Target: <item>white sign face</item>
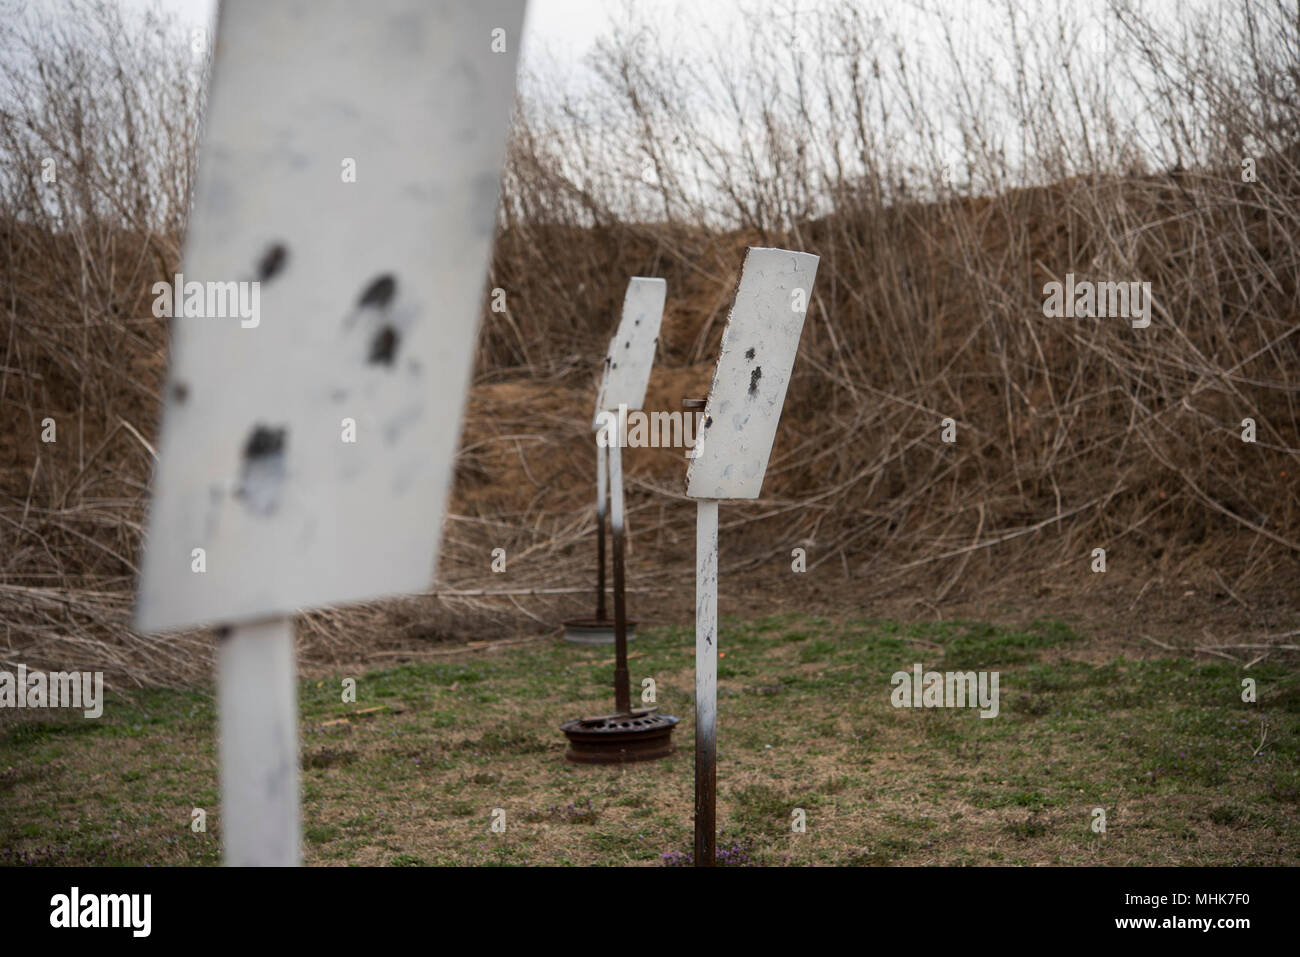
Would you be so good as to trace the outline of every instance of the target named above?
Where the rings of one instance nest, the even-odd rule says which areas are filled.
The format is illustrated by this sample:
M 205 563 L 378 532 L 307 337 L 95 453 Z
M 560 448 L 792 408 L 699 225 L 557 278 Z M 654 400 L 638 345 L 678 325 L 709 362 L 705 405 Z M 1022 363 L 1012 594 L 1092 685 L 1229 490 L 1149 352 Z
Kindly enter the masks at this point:
M 687 496 L 704 499 L 751 499 L 759 496 L 794 362 L 819 260 L 816 255 L 769 248 L 748 249 L 737 294 L 722 338 L 720 355 L 687 474 Z
M 139 631 L 284 615 L 296 609 L 426 589 L 430 585 L 450 485 L 495 220 L 502 159 L 515 88 L 515 57 L 521 37 L 524 0 L 467 3 L 423 0 L 288 0 L 272 3 L 225 1 L 222 6 L 197 190 L 171 328 L 171 368 L 136 619 Z
M 599 429 L 599 414 L 603 411 L 618 412 L 620 403 L 630 410 L 641 410 L 654 360 L 666 297 L 666 281 L 661 278 L 632 277 L 628 283 L 619 327 L 609 346 L 605 361 L 592 429 Z

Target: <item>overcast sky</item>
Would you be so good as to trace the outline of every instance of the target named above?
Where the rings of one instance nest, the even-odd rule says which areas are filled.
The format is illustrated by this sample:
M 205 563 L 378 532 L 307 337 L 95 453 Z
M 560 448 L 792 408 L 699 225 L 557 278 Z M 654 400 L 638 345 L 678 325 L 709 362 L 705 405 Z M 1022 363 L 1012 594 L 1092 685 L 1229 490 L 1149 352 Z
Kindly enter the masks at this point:
M 531 65 L 545 64 L 550 69 L 580 73 L 583 59 L 601 34 L 607 32 L 612 22 L 617 21 L 623 8 L 623 0 L 529 0 L 522 54 Z M 679 0 L 652 0 L 640 4 L 639 12 L 650 10 L 652 16 L 668 25 L 688 16 L 706 24 L 724 29 L 742 15 L 736 3 L 716 0 L 683 2 Z M 199 25 L 210 23 L 217 0 L 156 0 L 160 8 L 174 12 L 183 23 Z M 143 9 L 154 5 L 155 0 L 120 0 L 125 7 Z
M 522 66 L 570 90 L 583 84 L 587 78 L 585 59 L 599 38 L 625 19 L 629 0 L 529 0 L 521 56 Z M 746 17 L 772 19 L 795 3 L 804 11 L 826 6 L 834 0 L 632 0 L 637 17 L 654 23 L 680 49 L 709 49 L 714 39 L 739 36 Z M 898 0 L 861 0 L 868 13 L 882 16 L 891 28 L 910 38 L 920 49 L 931 37 L 932 26 L 909 3 Z M 979 32 L 981 27 L 1001 29 L 1003 0 L 941 0 L 936 6 L 948 17 Z M 124 7 L 142 10 L 155 5 L 174 13 L 182 23 L 199 25 L 211 23 L 217 0 L 118 0 Z M 1068 5 L 1078 11 L 1103 9 L 1108 0 L 1068 0 Z M 1156 6 L 1178 5 L 1186 0 L 1152 0 Z M 58 0 L 36 0 L 37 5 L 52 6 Z
M 583 81 L 585 55 L 613 25 L 626 19 L 629 0 L 529 0 L 521 54 L 524 66 L 566 85 Z M 738 37 L 747 15 L 772 20 L 793 4 L 806 11 L 825 6 L 834 0 L 631 0 L 637 16 L 658 26 L 678 49 L 695 45 L 704 50 L 714 38 Z M 878 0 L 859 0 L 869 14 L 881 17 L 889 30 L 896 31 L 920 52 L 933 40 L 934 20 L 915 10 L 920 4 L 942 12 L 943 18 L 959 25 L 962 37 L 1005 29 L 1005 0 Z M 186 25 L 211 24 L 217 0 L 115 0 L 127 9 L 143 10 L 154 5 L 175 14 Z M 1028 9 L 1050 8 L 1058 4 L 1086 18 L 1105 10 L 1109 0 L 1029 0 Z M 1173 12 L 1182 7 L 1211 7 L 1226 0 L 1135 0 L 1143 10 Z M 29 0 L 33 7 L 58 8 L 60 0 Z
M 969 68 L 984 92 L 1011 91 L 1016 87 L 1016 57 L 1008 53 L 1008 3 L 1021 12 L 1014 19 L 1023 26 L 1026 17 L 1044 20 L 1049 29 L 1030 43 L 1045 43 L 1038 67 L 1049 70 L 1060 41 L 1067 42 L 1083 73 L 1076 78 L 1101 85 L 1109 93 L 1121 67 L 1111 55 L 1113 17 L 1106 14 L 1111 0 L 852 0 L 865 15 L 886 56 L 896 47 L 903 52 L 909 77 L 928 71 L 941 82 L 925 95 L 940 98 L 929 105 L 944 138 L 937 148 L 954 168 L 966 149 L 960 125 L 951 115 L 961 97 L 953 57 Z M 781 62 L 752 63 L 745 40 L 755 28 L 779 49 L 787 36 L 809 37 L 819 12 L 846 0 L 529 0 L 520 60 L 522 88 L 534 106 L 558 103 L 557 95 L 609 89 L 598 82 L 588 57 L 601 39 L 629 20 L 655 27 L 662 45 L 677 60 L 730 64 L 751 77 L 764 77 L 783 68 Z M 710 83 L 715 75 L 704 71 L 685 86 L 697 126 L 721 141 L 739 143 L 751 131 L 728 126 L 727 88 Z M 108 0 L 137 13 L 157 6 L 187 27 L 211 26 L 218 0 Z M 1190 8 L 1219 9 L 1230 0 L 1127 0 L 1168 25 L 1172 35 Z M 63 12 L 65 0 L 0 0 L 0 10 L 25 7 Z M 1002 125 L 1013 166 L 1029 148 L 1013 125 Z M 1117 96 L 1140 118 L 1143 114 L 1140 86 L 1119 89 Z M 920 154 L 920 142 L 891 142 L 888 148 L 907 159 Z M 1051 36 L 1054 12 L 1070 22 L 1059 39 Z M 796 28 L 790 9 L 809 14 Z M 358 0 L 358 15 L 364 15 L 364 0 Z M 944 49 L 949 37 L 956 50 Z

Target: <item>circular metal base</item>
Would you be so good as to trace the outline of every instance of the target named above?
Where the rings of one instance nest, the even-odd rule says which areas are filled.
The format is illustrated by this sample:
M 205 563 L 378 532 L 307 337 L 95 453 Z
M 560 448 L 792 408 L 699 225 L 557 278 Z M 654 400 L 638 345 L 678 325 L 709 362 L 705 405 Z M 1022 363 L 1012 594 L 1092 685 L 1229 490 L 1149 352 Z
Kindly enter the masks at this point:
M 680 721 L 679 717 L 650 711 L 635 710 L 630 712 L 569 720 L 560 726 L 570 741 L 566 756 L 567 760 L 578 763 L 618 763 L 654 760 L 669 756 L 674 752 L 671 739 L 672 729 Z
M 614 645 L 616 640 L 614 619 L 603 619 L 591 617 L 566 620 L 563 624 L 565 640 L 574 643 L 592 645 Z M 629 641 L 636 637 L 635 632 L 637 621 L 633 619 L 626 619 L 626 636 Z

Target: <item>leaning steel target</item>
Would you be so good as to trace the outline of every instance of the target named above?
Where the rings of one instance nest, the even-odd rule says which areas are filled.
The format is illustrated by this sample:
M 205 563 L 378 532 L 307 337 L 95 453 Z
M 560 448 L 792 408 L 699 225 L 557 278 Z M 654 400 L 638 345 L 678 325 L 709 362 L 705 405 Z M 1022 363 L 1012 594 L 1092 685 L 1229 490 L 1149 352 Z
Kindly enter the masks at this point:
M 712 866 L 715 860 L 716 793 L 718 518 L 718 501 L 757 498 L 760 493 L 794 363 L 819 260 L 816 255 L 769 248 L 748 249 L 735 299 L 722 339 L 720 354 L 687 474 L 687 495 L 697 501 L 696 643 L 695 865 Z

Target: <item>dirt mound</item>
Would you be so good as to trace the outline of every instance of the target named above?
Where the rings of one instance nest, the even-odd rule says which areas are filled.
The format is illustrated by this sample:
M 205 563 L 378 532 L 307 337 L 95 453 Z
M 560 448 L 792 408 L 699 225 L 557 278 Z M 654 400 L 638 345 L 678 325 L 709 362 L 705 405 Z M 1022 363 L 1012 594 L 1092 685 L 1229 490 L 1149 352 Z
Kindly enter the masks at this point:
M 910 594 L 949 604 L 1071 580 L 1071 594 L 1100 586 L 1103 576 L 1074 575 L 1101 546 L 1129 596 L 1156 581 L 1189 580 L 1247 607 L 1271 609 L 1251 627 L 1274 624 L 1296 596 L 1300 532 L 1294 375 L 1298 358 L 1295 237 L 1259 211 L 1219 212 L 1204 199 L 1221 184 L 1184 178 L 1070 183 L 993 198 L 843 211 L 780 236 L 639 225 L 506 231 L 497 242 L 492 282 L 508 289 L 506 314 L 484 311 L 477 379 L 469 398 L 439 577 L 443 597 L 312 616 L 302 639 L 307 660 L 331 660 L 362 648 L 545 628 L 590 602 L 594 457 L 591 417 L 599 365 L 629 275 L 662 275 L 670 288 L 658 359 L 647 391 L 646 411 L 681 412 L 681 398 L 704 396 L 746 245 L 757 241 L 807 248 L 823 257 L 762 500 L 727 510 L 723 569 L 746 589 L 744 607 L 815 601 L 837 609 Z M 88 262 L 73 239 L 9 224 L 0 235 L 10 258 L 3 400 L 16 424 L 0 436 L 0 514 L 6 530 L 0 596 L 13 653 L 34 666 L 71 655 L 143 682 L 189 677 L 206 667 L 205 637 L 191 636 L 195 654 L 159 654 L 160 645 L 126 631 L 158 419 L 166 327 L 149 313 L 148 286 L 176 266 L 149 253 L 177 245 L 113 233 L 89 285 L 80 281 Z M 682 495 L 685 461 L 681 448 L 636 448 L 626 451 L 632 585 L 667 590 L 655 609 L 689 618 L 694 515 Z M 1152 327 L 1138 331 L 1123 319 L 1059 320 L 1043 316 L 1042 284 L 1069 272 L 1092 278 L 1147 276 L 1156 290 Z M 1133 232 L 1123 255 L 1100 234 L 1082 196 L 1158 226 Z M 788 578 L 791 548 L 809 550 L 809 581 Z M 496 546 L 510 555 L 506 577 L 488 570 Z M 57 445 L 38 440 L 46 416 L 58 421 Z M 1257 421 L 1258 442 L 1240 440 L 1246 417 Z M 956 442 L 942 441 L 945 419 L 955 426 Z

